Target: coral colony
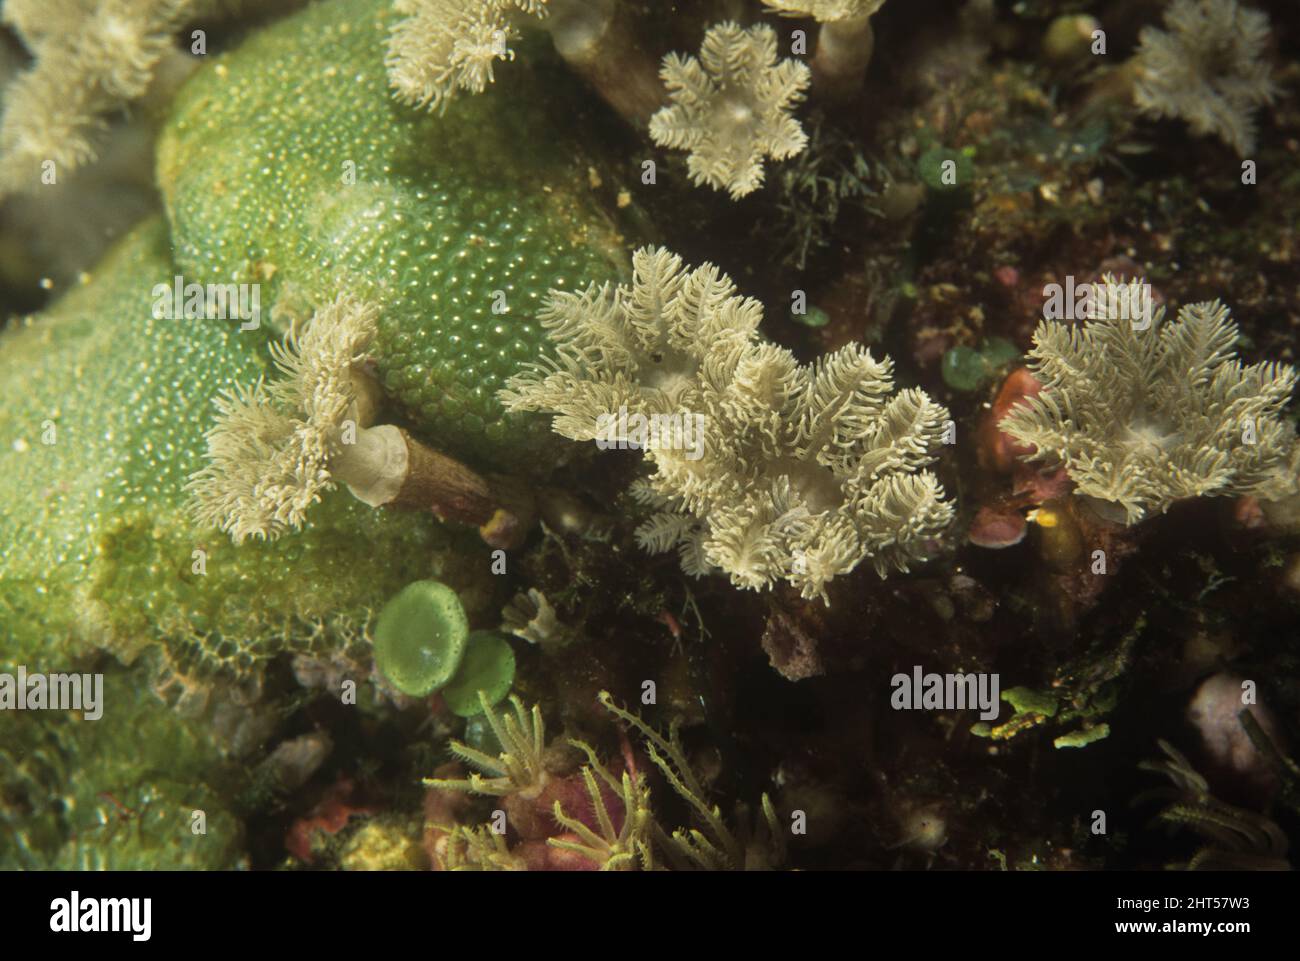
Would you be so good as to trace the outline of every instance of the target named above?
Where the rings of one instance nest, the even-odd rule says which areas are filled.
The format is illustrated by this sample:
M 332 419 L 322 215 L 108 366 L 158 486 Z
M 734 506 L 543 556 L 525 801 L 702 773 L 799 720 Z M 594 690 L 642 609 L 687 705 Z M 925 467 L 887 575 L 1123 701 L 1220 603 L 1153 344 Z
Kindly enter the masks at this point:
M 786 579 L 806 597 L 825 597 L 825 583 L 869 557 L 881 576 L 922 556 L 924 539 L 938 534 L 954 513 L 934 475 L 920 469 L 933 460 L 948 414 L 919 389 L 892 395 L 891 364 L 854 345 L 825 356 L 814 366 L 800 365 L 789 351 L 757 339 L 762 305 L 737 295 L 731 280 L 709 264 L 690 270 L 668 250 L 645 248 L 634 253 L 632 287 L 592 287 L 580 295 L 554 293 L 541 318 L 556 344 L 555 358 L 513 379 L 501 396 L 508 410 L 543 410 L 557 414 L 553 429 L 571 439 L 609 441 L 599 433 L 607 409 L 631 409 L 651 419 L 704 410 L 703 457 L 695 446 L 649 444 L 656 472 L 636 487 L 635 497 L 655 511 L 636 532 L 637 541 L 651 552 L 678 551 L 684 571 L 696 577 L 720 569 L 739 587 L 761 589 Z
M 1127 523 L 1135 523 L 1152 510 L 1166 511 L 1177 499 L 1247 493 L 1276 501 L 1294 490 L 1296 482 L 1287 454 L 1296 448 L 1294 427 L 1280 415 L 1296 384 L 1296 371 L 1289 365 L 1269 362 L 1245 366 L 1233 356 L 1238 333 L 1227 308 L 1218 301 L 1185 305 L 1174 322 L 1165 324 L 1163 306 L 1151 316 L 1144 295 L 1095 297 L 1089 320 L 1072 328 L 1046 319 L 1035 332 L 1030 367 L 1043 389 L 1017 406 L 1001 421 L 1001 428 L 1022 444 L 1037 449 L 1036 457 L 1062 462 L 1080 494 L 1120 508 Z M 1111 277 L 1096 288 L 1125 289 Z M 1144 303 L 1136 312 L 1127 305 Z
M 1300 820 L 1300 456 L 1295 411 L 1300 25 L 1280 1 L 1175 0 L 1145 4 L 899 0 L 315 0 L 9 0 L 0 50 L 0 538 L 0 868 L 319 870 L 1287 869 Z M 68 885 L 53 929 L 150 933 L 150 907 L 82 898 Z
M 1140 110 L 1157 117 L 1170 116 L 1184 119 L 1196 135 L 1216 135 L 1245 158 L 1255 149 L 1256 131 L 1254 116 L 1256 108 L 1271 103 L 1277 93 L 1270 65 L 1262 57 L 1270 36 L 1268 16 L 1230 0 L 1173 0 L 1163 17 L 1168 32 L 1153 26 L 1143 28 L 1135 61 L 1138 77 L 1133 95 Z
M 761 24 L 747 30 L 730 21 L 708 30 L 698 58 L 670 53 L 664 59 L 661 75 L 672 102 L 651 117 L 650 136 L 660 146 L 689 151 L 688 166 L 693 183 L 728 190 L 736 200 L 758 189 L 763 181 L 763 157 L 781 161 L 804 151 L 808 137 L 788 111 L 801 100 L 810 80 L 810 68 L 796 60 L 777 61 L 777 36 L 772 28 Z

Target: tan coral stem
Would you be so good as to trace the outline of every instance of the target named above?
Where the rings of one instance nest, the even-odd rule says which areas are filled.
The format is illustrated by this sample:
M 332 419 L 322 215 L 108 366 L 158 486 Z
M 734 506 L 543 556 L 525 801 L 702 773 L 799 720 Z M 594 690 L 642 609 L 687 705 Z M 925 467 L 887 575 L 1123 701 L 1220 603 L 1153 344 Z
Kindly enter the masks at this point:
M 812 65 L 814 76 L 813 89 L 827 99 L 845 98 L 859 92 L 874 51 L 874 33 L 868 15 L 847 20 L 830 22 L 821 25 Z
M 663 103 L 663 90 L 658 78 L 658 66 L 635 36 L 624 12 L 610 0 L 552 0 L 549 16 L 540 24 L 550 32 L 555 48 L 573 70 L 580 75 L 627 121 L 639 127 L 646 127 L 650 117 Z
M 393 424 L 358 430 L 355 443 L 339 445 L 341 451 L 332 464 L 332 474 L 347 485 L 353 496 L 372 507 L 386 506 L 404 509 L 429 511 L 441 520 L 477 526 L 489 545 L 506 548 L 517 546 L 526 535 L 533 515 L 527 498 L 504 480 L 489 481 L 462 463 L 427 446 Z

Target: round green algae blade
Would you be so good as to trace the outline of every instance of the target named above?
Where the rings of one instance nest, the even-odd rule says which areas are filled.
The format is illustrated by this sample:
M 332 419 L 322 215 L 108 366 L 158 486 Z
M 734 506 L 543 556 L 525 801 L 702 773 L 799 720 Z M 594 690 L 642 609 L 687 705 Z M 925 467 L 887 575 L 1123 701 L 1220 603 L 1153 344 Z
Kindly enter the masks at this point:
M 980 353 L 987 364 L 993 368 L 998 368 L 1019 360 L 1023 353 L 1013 342 L 1001 337 L 988 338 L 982 347 Z
M 968 188 L 974 180 L 974 163 L 971 153 L 965 150 L 957 151 L 942 147 L 934 147 L 923 154 L 917 161 L 918 172 L 922 180 L 929 189 L 938 192 L 947 192 Z
M 828 314 L 823 310 L 815 306 L 809 306 L 806 312 L 801 314 L 797 313 L 792 315 L 795 321 L 810 328 L 820 328 L 826 326 L 830 319 Z
M 454 677 L 440 692 L 451 711 L 462 718 L 482 714 L 483 708 L 478 695 L 480 690 L 484 693 L 489 705 L 494 705 L 506 696 L 513 683 L 515 672 L 515 658 L 509 642 L 501 635 L 492 631 L 475 631 L 470 635 L 462 664 Z
M 974 391 L 985 383 L 991 373 L 988 363 L 982 354 L 969 346 L 955 346 L 947 351 L 942 359 L 941 370 L 943 379 L 950 388 L 960 391 Z
M 375 632 L 374 648 L 376 664 L 385 678 L 402 693 L 415 697 L 423 697 L 437 690 L 449 681 L 461 665 L 469 634 L 467 617 L 457 594 L 447 586 L 434 580 L 423 580 L 409 584 L 385 605 L 379 616 Z

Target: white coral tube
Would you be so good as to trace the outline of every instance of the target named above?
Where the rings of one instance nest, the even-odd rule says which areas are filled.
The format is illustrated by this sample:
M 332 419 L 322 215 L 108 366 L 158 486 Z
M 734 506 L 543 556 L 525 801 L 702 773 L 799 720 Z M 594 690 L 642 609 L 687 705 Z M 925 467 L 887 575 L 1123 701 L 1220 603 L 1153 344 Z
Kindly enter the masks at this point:
M 409 474 L 410 458 L 407 443 L 400 428 L 389 424 L 357 430 L 354 443 L 340 445 L 341 452 L 331 464 L 331 474 L 347 486 L 354 497 L 371 507 L 383 506 L 396 499 Z

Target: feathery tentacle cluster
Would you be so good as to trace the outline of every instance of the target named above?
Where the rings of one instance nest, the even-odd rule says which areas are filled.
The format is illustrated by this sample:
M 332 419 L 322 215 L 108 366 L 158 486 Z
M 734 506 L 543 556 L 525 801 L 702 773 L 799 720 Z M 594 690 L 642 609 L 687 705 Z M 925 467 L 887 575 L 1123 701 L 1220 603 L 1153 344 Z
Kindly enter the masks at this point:
M 876 13 L 883 5 L 886 0 L 763 0 L 765 7 L 784 16 L 811 17 L 822 23 L 829 23 L 868 17 Z
M 96 142 L 106 127 L 102 117 L 108 111 L 143 95 L 175 32 L 189 16 L 208 5 L 202 0 L 61 0 L 55 3 L 12 0 L 5 5 L 4 20 L 19 32 L 36 59 L 34 65 L 15 80 L 5 92 L 5 111 L 0 127 L 0 194 L 41 184 L 41 164 L 51 160 L 60 174 L 95 160 Z
M 815 85 L 822 96 L 831 99 L 847 97 L 859 92 L 874 51 L 875 40 L 871 20 L 886 0 L 764 0 L 766 8 L 785 16 L 814 18 L 820 23 L 812 66 Z
M 1245 156 L 1253 151 L 1256 137 L 1254 110 L 1274 99 L 1277 89 L 1262 55 L 1271 28 L 1266 14 L 1239 6 L 1234 0 L 1173 0 L 1164 17 L 1168 32 L 1151 27 L 1143 29 L 1135 61 L 1139 74 L 1135 89 L 1136 104 L 1145 112 L 1157 117 L 1179 117 L 1186 121 L 1196 135 L 1214 134 Z
M 777 33 L 763 23 L 747 29 L 728 21 L 708 29 L 698 58 L 671 53 L 664 58 L 660 74 L 673 102 L 651 117 L 651 138 L 661 146 L 689 151 L 688 167 L 693 183 L 728 190 L 736 200 L 758 189 L 763 182 L 763 157 L 782 160 L 799 154 L 807 146 L 807 136 L 789 111 L 802 99 L 810 81 L 810 68 L 796 59 L 777 60 Z
M 510 17 L 516 12 L 545 18 L 547 0 L 397 0 L 396 11 L 408 15 L 392 29 L 386 62 L 392 87 L 401 101 L 441 111 L 458 92 L 482 93 L 493 80 L 494 61 L 514 59 L 507 43 L 516 36 Z
M 449 742 L 452 753 L 490 775 L 485 778 L 482 773 L 472 772 L 467 779 L 424 779 L 427 786 L 498 796 L 516 793 L 536 797 L 551 777 L 546 770 L 543 756 L 547 745 L 544 721 L 538 704 L 528 710 L 517 696 L 511 695 L 510 702 L 514 714 L 503 713 L 499 718 L 483 694 L 479 694 L 485 717 L 502 749 L 498 756 L 490 755 L 455 740 Z
M 283 377 L 269 384 L 259 379 L 252 387 L 238 384 L 218 398 L 219 421 L 206 435 L 209 463 L 187 483 L 198 522 L 227 531 L 238 544 L 248 537 L 274 538 L 303 524 L 307 510 L 334 486 L 329 465 L 340 449 L 342 422 L 350 415 L 357 420 L 359 404 L 366 395 L 360 365 L 376 332 L 377 308 L 344 295 L 317 311 L 303 334 L 290 333 L 271 352 Z
M 825 597 L 826 582 L 869 558 L 881 576 L 925 555 L 925 542 L 945 527 L 953 514 L 935 475 L 920 469 L 932 462 L 949 414 L 919 389 L 892 393 L 891 362 L 875 360 L 865 348 L 854 344 L 804 367 L 789 352 L 757 337 L 763 307 L 755 300 L 738 296 L 730 279 L 709 263 L 690 271 L 667 249 L 642 248 L 633 255 L 633 286 L 591 286 L 581 294 L 552 291 L 541 320 L 556 345 L 556 357 L 512 378 L 500 396 L 507 409 L 552 412 L 554 431 L 577 441 L 600 440 L 643 447 L 656 472 L 632 491 L 656 511 L 638 531 L 638 541 L 652 553 L 676 549 L 688 574 L 725 571 L 736 586 L 758 590 L 785 579 L 808 597 Z M 650 424 L 649 434 L 638 442 L 635 424 Z
M 1254 494 L 1273 500 L 1295 488 L 1295 478 L 1287 466 L 1295 445 L 1295 430 L 1279 415 L 1297 381 L 1293 367 L 1273 362 L 1244 366 L 1234 355 L 1237 327 L 1220 301 L 1184 305 L 1173 323 L 1165 324 L 1163 306 L 1146 318 L 1128 316 L 1122 305 L 1141 298 L 1104 294 L 1102 290 L 1136 290 L 1140 282 L 1125 285 L 1108 276 L 1098 286 L 1093 317 L 1082 326 L 1043 320 L 1035 334 L 1030 367 L 1044 387 L 1038 396 L 1025 398 L 999 424 L 1020 443 L 1037 447 L 1032 459 L 1051 459 L 1064 465 L 1081 494 L 1121 507 L 1130 525 L 1153 511 L 1164 511 L 1178 499 L 1207 495 Z

